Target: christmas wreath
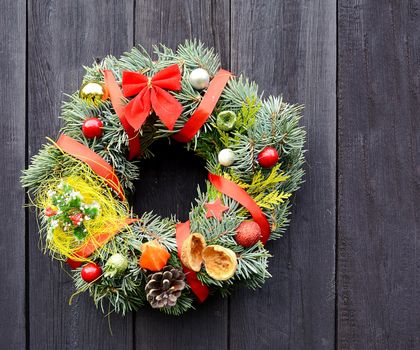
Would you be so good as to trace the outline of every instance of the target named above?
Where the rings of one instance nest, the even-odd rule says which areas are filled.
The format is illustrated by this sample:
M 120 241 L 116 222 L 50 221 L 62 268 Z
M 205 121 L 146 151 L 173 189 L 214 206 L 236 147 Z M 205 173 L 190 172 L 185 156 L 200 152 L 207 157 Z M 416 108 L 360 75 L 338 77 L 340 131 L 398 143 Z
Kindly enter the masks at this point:
M 88 290 L 96 305 L 105 312 L 114 311 L 124 314 L 147 304 L 166 313 L 178 315 L 193 307 L 195 298 L 201 303 L 212 293 L 229 294 L 235 285 L 242 284 L 251 288 L 260 287 L 270 275 L 267 268 L 270 255 L 265 243 L 282 236 L 289 221 L 292 194 L 302 182 L 305 132 L 299 124 L 301 106 L 288 104 L 278 97 L 262 98 L 255 83 L 220 68 L 219 56 L 199 42 L 188 41 L 174 50 L 161 45 L 154 47 L 155 61 L 142 48 L 134 48 L 119 59 L 109 56 L 87 68 L 80 90 L 68 96 L 62 107 L 61 118 L 65 123 L 56 142 L 49 139 L 22 175 L 22 185 L 28 189 L 32 203 L 37 209 L 43 246 L 55 259 L 68 263 L 76 288 L 75 295 Z M 187 222 L 179 222 L 175 217 L 163 218 L 149 212 L 136 216 L 132 211 L 126 197 L 134 190 L 132 181 L 138 179 L 140 159 L 151 156 L 150 145 L 159 137 L 185 143 L 186 147 L 205 159 L 209 174 L 205 191 L 199 189 Z

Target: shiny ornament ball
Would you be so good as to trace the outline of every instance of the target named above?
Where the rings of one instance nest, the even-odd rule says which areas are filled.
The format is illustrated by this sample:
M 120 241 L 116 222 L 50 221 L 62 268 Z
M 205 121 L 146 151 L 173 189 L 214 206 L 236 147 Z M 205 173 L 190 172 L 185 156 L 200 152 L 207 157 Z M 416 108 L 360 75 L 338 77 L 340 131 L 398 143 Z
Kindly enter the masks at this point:
M 232 111 L 222 111 L 224 112 L 220 112 L 217 116 L 216 124 L 219 129 L 223 131 L 229 131 L 233 129 L 237 118 L 235 113 Z
M 263 149 L 258 155 L 258 162 L 262 168 L 271 168 L 275 165 L 276 165 L 279 159 L 279 156 L 277 150 L 273 147 L 268 146 Z
M 91 118 L 89 118 L 84 121 L 82 125 L 82 131 L 85 137 L 89 139 L 91 139 L 97 137 L 101 137 L 103 132 L 103 124 L 101 120 L 95 117 Z
M 124 272 L 128 267 L 128 262 L 127 258 L 123 255 L 119 253 L 116 253 L 111 256 L 106 263 L 104 267 L 104 272 L 105 270 L 104 276 L 107 277 L 113 277 Z
M 86 82 L 81 86 L 79 94 L 79 97 L 89 104 L 96 106 L 98 106 L 109 97 L 109 95 L 108 91 L 104 85 L 100 83 L 96 82 Z
M 243 221 L 237 228 L 235 239 L 238 244 L 244 247 L 250 247 L 256 244 L 261 238 L 261 228 L 256 222 L 251 220 Z
M 102 270 L 100 266 L 94 263 L 89 263 L 85 265 L 84 265 L 81 271 L 81 276 L 84 281 L 88 283 L 92 282 L 98 279 L 102 274 Z
M 235 158 L 235 156 L 234 152 L 230 149 L 224 149 L 220 151 L 218 155 L 218 162 L 222 165 L 227 167 L 231 166 L 234 162 Z
M 200 90 L 204 89 L 208 87 L 210 81 L 210 77 L 208 72 L 205 69 L 201 68 L 197 68 L 193 70 L 192 70 L 189 76 L 189 81 L 191 85 L 192 85 L 194 89 Z

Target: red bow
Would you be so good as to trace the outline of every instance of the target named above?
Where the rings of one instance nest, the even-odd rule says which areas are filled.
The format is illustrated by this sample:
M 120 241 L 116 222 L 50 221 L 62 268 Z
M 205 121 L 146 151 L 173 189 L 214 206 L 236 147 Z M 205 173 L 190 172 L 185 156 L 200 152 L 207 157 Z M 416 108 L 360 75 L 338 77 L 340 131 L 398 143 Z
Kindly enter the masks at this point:
M 136 95 L 125 107 L 126 118 L 128 122 L 135 130 L 139 130 L 150 113 L 152 109 L 168 129 L 172 130 L 176 121 L 179 117 L 182 111 L 182 105 L 170 94 L 163 89 L 176 91 L 181 89 L 181 71 L 176 63 L 156 73 L 152 78 L 150 78 L 138 72 L 123 71 L 122 80 L 122 88 L 124 96 L 128 97 Z

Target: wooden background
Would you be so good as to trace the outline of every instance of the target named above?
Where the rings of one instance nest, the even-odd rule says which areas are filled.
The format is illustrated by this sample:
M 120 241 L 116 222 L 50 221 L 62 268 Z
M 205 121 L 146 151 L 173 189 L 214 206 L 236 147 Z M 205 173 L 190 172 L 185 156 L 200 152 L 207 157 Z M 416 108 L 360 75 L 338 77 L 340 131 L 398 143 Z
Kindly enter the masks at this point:
M 0 345 L 5 349 L 391 349 L 420 349 L 420 291 L 419 216 L 420 0 L 217 0 L 213 1 L 177 0 L 2 0 L 0 7 L 1 151 L 0 155 L 1 183 L 0 286 Z M 107 321 L 94 307 L 88 296 L 82 296 L 70 307 L 67 302 L 73 291 L 72 282 L 60 267 L 40 252 L 34 213 L 24 208 L 25 194 L 19 184 L 19 174 L 47 137 L 56 137 L 59 127 L 58 114 L 64 92 L 72 92 L 80 87 L 83 71 L 81 67 L 109 53 L 118 55 L 138 43 L 149 49 L 153 43 L 162 42 L 172 46 L 194 36 L 220 52 L 224 68 L 243 73 L 257 81 L 266 94 L 283 94 L 288 101 L 307 105 L 303 122 L 308 130 L 306 182 L 295 198 L 293 221 L 286 237 L 269 246 L 276 257 L 269 264 L 273 278 L 259 291 L 238 290 L 231 299 L 211 299 L 204 305 L 180 318 L 170 318 L 149 309 L 123 318 L 111 316 L 113 336 L 109 335 Z M 184 219 L 198 183 L 202 183 L 205 173 L 195 158 L 178 147 L 161 144 L 155 149 L 160 159 L 145 162 L 136 197 L 136 211 L 153 209 L 163 215 L 175 213 Z

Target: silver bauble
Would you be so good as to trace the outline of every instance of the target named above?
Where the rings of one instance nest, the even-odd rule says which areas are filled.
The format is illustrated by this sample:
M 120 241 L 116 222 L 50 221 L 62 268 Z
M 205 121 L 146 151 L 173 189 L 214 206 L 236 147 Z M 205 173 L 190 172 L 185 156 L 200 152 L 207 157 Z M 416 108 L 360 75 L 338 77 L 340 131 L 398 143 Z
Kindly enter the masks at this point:
M 235 159 L 235 153 L 230 149 L 226 148 L 226 149 L 221 150 L 218 155 L 218 162 L 222 165 L 228 167 L 232 165 Z
M 208 87 L 210 81 L 210 77 L 208 72 L 205 69 L 201 68 L 197 68 L 193 70 L 192 70 L 189 76 L 189 81 L 191 85 L 192 85 L 194 89 L 200 90 L 204 89 Z

